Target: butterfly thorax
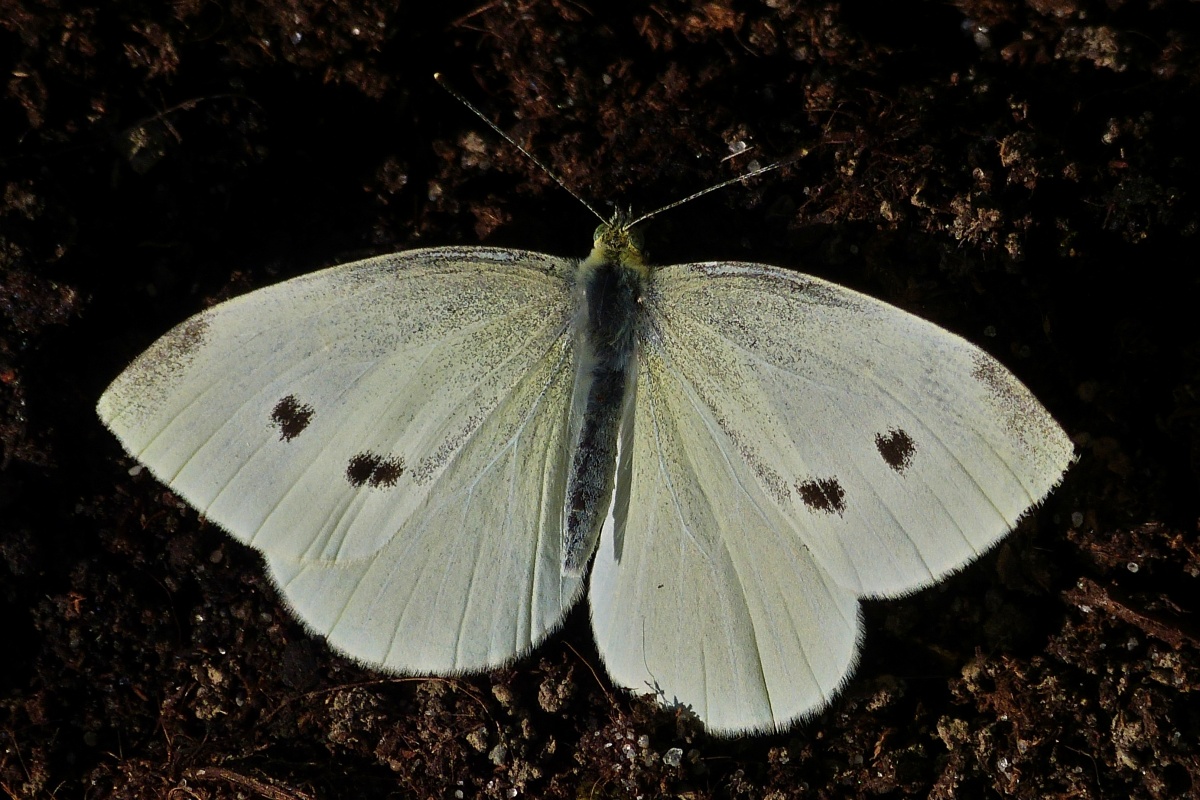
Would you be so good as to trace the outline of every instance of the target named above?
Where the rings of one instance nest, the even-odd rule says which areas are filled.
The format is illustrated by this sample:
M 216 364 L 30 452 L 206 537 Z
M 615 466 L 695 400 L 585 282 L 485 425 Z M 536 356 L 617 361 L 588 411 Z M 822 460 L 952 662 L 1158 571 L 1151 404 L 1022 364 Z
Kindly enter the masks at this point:
M 575 348 L 576 372 L 570 421 L 573 447 L 564 505 L 563 524 L 563 557 L 565 574 L 582 575 L 592 554 L 604 522 L 612 505 L 623 424 L 632 424 L 632 401 L 636 378 L 637 331 L 650 270 L 642 258 L 638 237 L 616 219 L 597 230 L 591 255 L 580 264 L 575 277 L 577 318 Z

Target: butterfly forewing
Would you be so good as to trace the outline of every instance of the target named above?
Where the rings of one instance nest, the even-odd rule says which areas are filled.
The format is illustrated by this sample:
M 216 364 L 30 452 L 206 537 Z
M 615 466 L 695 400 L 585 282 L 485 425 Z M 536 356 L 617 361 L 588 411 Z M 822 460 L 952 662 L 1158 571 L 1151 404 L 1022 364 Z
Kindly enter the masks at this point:
M 698 264 L 667 267 L 656 271 L 648 346 L 662 348 L 716 423 L 715 437 L 730 442 L 764 491 L 784 512 L 793 530 L 839 583 L 865 596 L 894 595 L 924 587 L 988 549 L 1056 485 L 1072 457 L 1072 443 L 1025 387 L 986 353 L 957 336 L 880 301 L 811 277 L 764 265 Z
M 136 458 L 202 512 L 238 538 L 274 554 L 312 560 L 355 558 L 375 552 L 432 491 L 436 480 L 478 425 L 550 348 L 560 347 L 570 320 L 569 261 L 514 251 L 445 248 L 386 256 L 322 271 L 236 298 L 193 317 L 159 340 L 108 388 L 97 407 L 102 418 Z

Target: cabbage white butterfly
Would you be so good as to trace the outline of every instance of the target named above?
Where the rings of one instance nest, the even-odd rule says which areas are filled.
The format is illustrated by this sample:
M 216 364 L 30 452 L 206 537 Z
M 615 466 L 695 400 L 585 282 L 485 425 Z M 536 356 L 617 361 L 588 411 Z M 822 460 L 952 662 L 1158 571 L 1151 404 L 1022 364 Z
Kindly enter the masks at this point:
M 404 673 L 463 673 L 500 666 L 531 651 L 559 625 L 587 588 L 596 643 L 614 683 L 690 707 L 711 731 L 723 734 L 780 729 L 826 705 L 848 678 L 862 637 L 859 598 L 900 596 L 929 585 L 988 550 L 1056 485 L 1074 456 L 1070 439 L 1024 386 L 991 356 L 955 335 L 871 297 L 807 275 L 761 264 L 715 262 L 649 267 L 630 223 L 616 218 L 598 228 L 591 253 L 583 262 L 521 250 L 474 247 L 424 248 L 337 266 L 239 296 L 187 319 L 142 353 L 103 393 L 96 411 L 129 453 L 209 519 L 264 554 L 271 577 L 296 616 L 340 651 L 371 666 Z

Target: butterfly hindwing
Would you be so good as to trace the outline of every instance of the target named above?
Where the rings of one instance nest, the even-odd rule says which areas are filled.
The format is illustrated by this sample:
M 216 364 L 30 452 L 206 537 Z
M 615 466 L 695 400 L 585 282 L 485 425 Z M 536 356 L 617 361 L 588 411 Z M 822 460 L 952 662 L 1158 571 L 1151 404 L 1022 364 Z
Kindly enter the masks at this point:
M 855 594 L 833 582 L 794 533 L 782 511 L 756 484 L 754 475 L 720 431 L 719 424 L 664 352 L 644 351 L 639 376 L 627 520 L 606 528 L 595 557 L 589 595 L 598 648 L 614 681 L 638 693 L 657 692 L 665 703 L 689 706 L 714 732 L 780 728 L 812 707 L 824 705 L 842 682 L 853 660 L 860 629 Z

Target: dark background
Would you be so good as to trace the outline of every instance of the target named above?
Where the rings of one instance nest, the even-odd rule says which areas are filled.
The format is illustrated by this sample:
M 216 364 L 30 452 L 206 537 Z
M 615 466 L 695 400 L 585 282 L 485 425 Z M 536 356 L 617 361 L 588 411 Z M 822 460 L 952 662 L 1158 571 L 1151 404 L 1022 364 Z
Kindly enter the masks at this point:
M 632 797 L 1180 797 L 1200 794 L 1198 663 L 1200 412 L 1197 128 L 1200 10 L 1196 3 L 1060 0 L 931 2 L 491 3 L 201 2 L 103 4 L 89 8 L 0 0 L 0 459 L 0 794 L 24 798 Z M 794 267 L 878 296 L 961 334 L 994 354 L 1032 388 L 1077 442 L 1080 459 L 1051 498 L 993 553 L 941 585 L 904 600 L 868 603 L 866 649 L 852 682 L 830 707 L 784 734 L 725 741 L 610 685 L 592 644 L 584 606 L 535 654 L 487 676 L 422 680 L 378 675 L 337 657 L 286 614 L 257 560 L 132 464 L 92 412 L 104 385 L 159 334 L 212 302 L 320 267 L 405 247 L 477 242 L 583 256 L 596 219 L 432 82 L 437 70 L 597 207 L 653 208 L 751 168 L 808 152 L 788 167 L 662 215 L 646 234 L 656 262 L 736 258 Z M 663 763 L 670 747 L 684 751 L 679 767 Z

